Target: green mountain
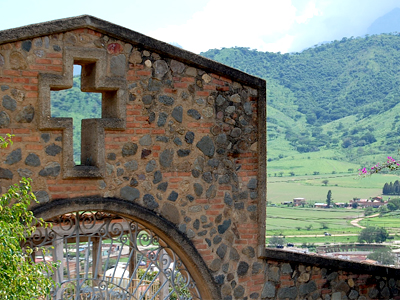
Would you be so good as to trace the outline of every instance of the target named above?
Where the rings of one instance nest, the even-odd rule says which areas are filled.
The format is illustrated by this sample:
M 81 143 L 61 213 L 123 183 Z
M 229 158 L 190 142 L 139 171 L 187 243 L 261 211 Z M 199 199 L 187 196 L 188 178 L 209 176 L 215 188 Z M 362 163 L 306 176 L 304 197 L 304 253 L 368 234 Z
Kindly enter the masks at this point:
M 400 49 L 400 36 L 396 34 L 383 34 L 342 40 L 314 46 L 299 53 L 286 54 L 263 52 L 240 47 L 209 50 L 200 54 L 243 71 L 267 79 L 268 123 L 268 143 L 270 167 L 275 170 L 287 171 L 292 169 L 289 162 L 287 169 L 280 167 L 274 168 L 274 162 L 290 157 L 295 160 L 301 158 L 303 153 L 308 153 L 307 159 L 313 158 L 316 152 L 320 152 L 317 156 L 321 159 L 347 162 L 350 169 L 382 159 L 387 154 L 396 156 L 399 147 L 400 121 Z M 330 173 L 330 170 L 323 168 L 317 172 Z

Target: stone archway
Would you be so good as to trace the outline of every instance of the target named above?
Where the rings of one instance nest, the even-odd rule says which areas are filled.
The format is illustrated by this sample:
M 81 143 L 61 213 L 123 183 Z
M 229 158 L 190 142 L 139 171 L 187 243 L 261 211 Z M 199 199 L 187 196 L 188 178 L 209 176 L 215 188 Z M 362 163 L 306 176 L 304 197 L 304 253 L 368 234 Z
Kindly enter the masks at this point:
M 31 239 L 27 239 L 27 244 L 32 247 L 38 246 L 52 248 L 47 254 L 40 251 L 36 252 L 35 260 L 48 259 L 59 261 L 60 265 L 53 275 L 59 285 L 53 294 L 52 299 L 197 299 L 220 299 L 219 293 L 205 264 L 192 243 L 169 222 L 156 214 L 134 203 L 118 199 L 90 197 L 91 198 L 63 199 L 57 200 L 34 208 L 33 212 L 36 216 L 52 223 L 52 229 L 39 228 Z

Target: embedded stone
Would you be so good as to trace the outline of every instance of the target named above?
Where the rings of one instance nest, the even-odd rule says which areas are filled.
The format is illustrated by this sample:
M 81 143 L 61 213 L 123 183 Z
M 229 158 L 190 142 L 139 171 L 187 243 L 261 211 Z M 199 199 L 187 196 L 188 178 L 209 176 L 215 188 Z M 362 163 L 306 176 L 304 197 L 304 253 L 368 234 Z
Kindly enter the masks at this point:
M 152 139 L 150 134 L 148 134 L 144 135 L 141 139 L 140 137 L 139 144 L 142 146 L 150 146 L 152 143 Z
M 297 296 L 297 287 L 293 286 L 291 287 L 284 287 L 279 289 L 278 292 L 278 298 L 281 299 L 288 299 L 286 298 L 292 299 L 294 300 Z
M 194 132 L 190 131 L 188 131 L 185 135 L 185 142 L 189 144 L 192 144 L 194 140 L 195 135 Z
M 61 152 L 62 150 L 63 149 L 59 146 L 53 143 L 53 144 L 46 147 L 45 150 L 46 154 L 50 155 L 51 156 L 55 156 Z
M 158 91 L 160 90 L 162 86 L 162 82 L 159 80 L 155 78 L 150 78 L 148 84 L 148 90 L 151 91 Z
M 14 112 L 17 107 L 17 103 L 14 99 L 7 95 L 6 94 L 3 98 L 2 104 L 4 108 L 9 110 Z
M 157 136 L 156 139 L 156 141 L 158 141 L 166 143 L 169 141 L 169 138 L 164 136 Z
M 139 198 L 140 196 L 140 191 L 137 189 L 130 186 L 126 186 L 120 189 L 120 197 L 125 200 L 132 201 L 133 201 Z
M 9 89 L 9 86 L 7 85 L 1 85 L 0 87 L 1 91 L 4 91 Z M 0 61 L 1 59 L 1 53 L 0 55 Z
M 33 153 L 31 153 L 26 157 L 25 162 L 26 165 L 35 167 L 40 166 L 41 163 L 40 160 L 39 156 Z
M 245 255 L 249 258 L 254 258 L 255 256 L 255 251 L 253 247 L 249 246 L 245 247 L 243 250 L 242 248 L 242 253 Z
M 228 192 L 226 192 L 224 198 L 224 203 L 225 203 L 230 206 L 233 204 L 233 200 L 232 198 Z
M 155 113 L 153 112 L 152 111 L 149 115 L 149 121 L 148 119 L 149 123 L 153 123 L 155 120 Z
M 161 171 L 159 171 L 157 170 L 154 174 L 154 176 L 153 183 L 156 184 L 162 181 L 162 175 Z
M 138 164 L 136 160 L 132 160 L 127 162 L 124 164 L 124 166 L 126 169 L 128 171 L 133 172 L 131 171 L 136 171 L 138 168 Z
M 30 170 L 25 168 L 19 168 L 17 171 L 19 176 L 22 177 L 23 177 L 27 178 L 32 176 L 33 174 L 34 173 Z
M 195 196 L 193 196 L 189 194 L 189 195 L 186 196 L 186 200 L 187 199 L 191 202 L 193 202 L 195 198 L 193 197 Z
M 227 250 L 227 245 L 223 243 L 217 248 L 216 254 L 222 259 L 225 257 Z
M 252 113 L 252 104 L 250 102 L 246 102 L 246 104 L 245 102 L 243 106 L 244 108 L 245 114 L 247 115 L 251 115 Z
M 213 243 L 216 245 L 220 243 L 222 241 L 222 237 L 218 235 L 216 235 L 213 239 Z
M 258 262 L 254 262 L 252 266 L 252 273 L 253 275 L 256 274 L 260 273 L 263 267 L 263 265 L 262 264 Z
M 5 164 L 11 165 L 16 163 L 20 161 L 22 158 L 22 153 L 20 148 L 13 151 L 8 155 L 6 159 Z
M 255 292 L 254 292 L 250 294 L 250 299 L 259 299 L 259 293 Z
M 200 205 L 193 205 L 195 206 L 190 206 L 188 210 L 190 210 L 188 211 L 194 213 L 198 212 L 201 212 L 202 208 L 202 206 Z
M 42 204 L 46 203 L 50 201 L 50 198 L 47 192 L 43 190 L 39 190 L 41 191 L 36 191 L 32 193 L 35 195 L 37 201 L 41 204 Z
M 225 103 L 226 99 L 221 95 L 219 95 L 216 100 L 216 104 L 219 106 L 221 106 Z
M 11 53 L 9 58 L 11 69 L 16 70 L 22 70 L 27 69 L 28 65 L 28 64 L 25 58 L 21 53 L 17 52 L 12 52 L 14 53 Z
M 157 122 L 157 126 L 159 127 L 163 127 L 165 125 L 168 115 L 168 114 L 164 112 L 160 112 L 159 115 L 158 121 Z
M 177 192 L 173 191 L 172 191 L 168 197 L 167 200 L 175 202 L 177 199 L 179 194 Z
M 211 185 L 207 190 L 206 193 L 206 197 L 207 199 L 211 199 L 215 198 L 217 190 L 215 185 Z
M 219 270 L 221 267 L 222 262 L 221 259 L 217 258 L 213 260 L 210 265 L 210 270 L 215 272 Z
M 201 196 L 202 192 L 203 194 L 203 189 L 202 185 L 198 183 L 194 183 L 194 191 L 197 196 Z
M 218 180 L 218 183 L 221 184 L 228 184 L 230 181 L 230 176 L 228 174 L 224 174 L 226 175 L 222 175 Z
M 157 189 L 163 192 L 164 192 L 166 191 L 168 186 L 168 182 L 162 182 L 164 183 L 160 183 L 157 187 Z
M 351 290 L 349 294 L 349 299 L 354 300 L 358 298 L 359 294 L 356 290 Z M 389 291 L 389 295 L 390 297 L 390 293 Z
M 158 60 L 153 63 L 154 70 L 153 74 L 155 78 L 161 79 L 168 71 L 168 67 L 167 63 L 163 60 Z
M 255 178 L 251 178 L 247 185 L 247 188 L 252 189 L 252 190 L 257 189 L 257 179 Z
M 138 149 L 138 148 L 137 144 L 130 142 L 128 142 L 124 144 L 122 148 L 122 156 L 125 157 L 132 156 L 136 154 Z
M 298 278 L 298 282 L 308 282 L 310 278 L 310 273 L 304 272 L 303 273 L 302 272 Z
M 240 103 L 241 101 L 240 95 L 239 94 L 235 94 L 231 96 L 230 97 L 230 101 L 234 103 Z
M 223 274 L 221 274 L 214 277 L 215 282 L 217 285 L 221 285 L 223 284 L 225 279 L 225 275 Z
M 171 149 L 166 149 L 160 154 L 159 159 L 160 165 L 165 168 L 169 168 L 171 165 L 172 164 L 174 151 Z
M 234 205 L 235 209 L 238 210 L 243 210 L 244 208 L 244 203 L 242 202 L 235 202 Z
M 183 115 L 183 110 L 182 106 L 178 106 L 174 108 L 171 114 L 171 115 L 177 122 L 182 123 Z
M 5 63 L 5 61 L 4 56 L 0 54 L 0 67 L 3 67 Z
M 236 127 L 236 128 L 233 129 L 230 134 L 233 138 L 237 138 L 241 136 L 242 135 L 242 131 L 241 129 Z
M 175 73 L 179 73 L 178 74 L 182 73 L 185 67 L 186 66 L 182 63 L 175 60 L 171 60 L 170 63 L 171 70 Z
M 338 291 L 347 293 L 350 289 L 349 285 L 346 282 L 342 280 L 340 282 L 335 285 L 335 290 Z M 376 297 L 371 297 L 374 298 Z
M 201 119 L 201 115 L 197 110 L 193 109 L 189 109 L 187 112 L 188 115 L 196 120 L 197 120 Z
M 124 173 L 124 169 L 122 168 L 117 168 L 117 176 L 122 176 Z
M 146 207 L 152 210 L 153 210 L 159 207 L 159 205 L 156 201 L 154 197 L 150 194 L 145 194 L 143 198 L 143 202 Z
M 140 64 L 142 61 L 141 53 L 139 51 L 135 50 L 130 54 L 129 61 L 130 63 L 135 64 Z
M 135 178 L 131 178 L 130 182 L 129 183 L 130 186 L 137 187 L 138 186 L 138 182 Z
M 210 76 L 207 74 L 203 74 L 202 76 L 202 80 L 203 79 L 205 83 L 207 83 L 211 82 L 212 79 L 211 76 Z
M 57 141 L 61 142 L 62 140 L 62 136 L 59 136 L 55 138 L 55 141 Z
M 144 105 L 151 105 L 153 100 L 153 96 L 149 95 L 145 95 L 142 97 L 142 101 Z
M 13 174 L 10 170 L 2 168 L 0 168 L 0 179 L 13 179 Z
M 156 161 L 152 159 L 152 160 L 147 163 L 146 168 L 146 172 L 148 173 L 153 172 L 157 165 Z
M 267 281 L 264 285 L 261 294 L 261 298 L 275 298 L 275 289 L 276 291 L 275 285 L 270 282 Z
M 214 115 L 214 111 L 213 108 L 209 107 L 207 107 L 203 109 L 202 112 L 205 117 L 208 118 L 212 117 Z
M 141 156 L 142 160 L 143 159 L 150 155 L 152 152 L 150 149 L 142 149 Z
M 242 286 L 241 285 L 237 286 L 234 290 L 233 295 L 236 299 L 241 298 L 243 297 L 245 290 L 246 289 Z
M 119 77 L 125 76 L 126 68 L 126 59 L 124 54 L 119 54 L 121 55 L 113 56 L 111 57 L 110 62 L 110 71 L 113 76 L 121 76 Z
M 211 138 L 208 136 L 204 136 L 196 145 L 196 147 L 200 149 L 204 154 L 205 155 L 211 158 L 212 157 L 213 157 L 215 151 L 215 147 L 213 142 Z
M 317 287 L 315 282 L 314 281 L 310 281 L 310 282 L 303 284 L 302 283 L 299 287 L 299 295 L 302 296 L 307 295 L 317 290 Z
M 185 157 L 189 155 L 191 151 L 188 149 L 179 149 L 177 152 L 178 156 L 181 157 Z
M 211 172 L 206 172 L 202 174 L 202 178 L 205 182 L 210 183 L 214 182 L 213 181 L 213 177 Z
M 175 137 L 173 141 L 177 146 L 181 146 L 182 145 L 182 141 L 179 137 Z
M 237 268 L 237 272 L 238 276 L 243 276 L 247 274 L 249 268 L 249 264 L 247 262 L 241 261 L 240 261 Z
M 197 72 L 196 68 L 192 67 L 188 67 L 186 70 L 186 74 L 193 77 L 197 76 Z
M 50 162 L 52 163 L 47 164 L 39 173 L 40 176 L 47 177 L 57 177 L 59 174 L 61 170 L 61 167 L 59 163 L 55 162 Z
M 99 183 L 99 188 L 102 190 L 106 188 L 107 186 L 106 182 L 104 180 L 100 180 Z
M 167 106 L 172 106 L 174 103 L 174 98 L 173 98 L 169 96 L 164 95 L 160 95 L 158 99 L 159 102 Z
M 25 106 L 16 116 L 16 121 L 19 123 L 31 123 L 34 117 L 34 107 L 31 105 L 27 105 L 29 106 Z
M 235 106 L 229 106 L 225 109 L 225 113 L 229 115 L 233 113 L 236 109 Z
M 223 221 L 224 222 L 220 225 L 218 225 L 218 233 L 221 234 L 225 233 L 226 230 L 230 227 L 231 223 L 231 219 L 230 219 Z
M 110 160 L 116 160 L 116 154 L 114 153 L 108 153 L 107 155 L 107 159 Z

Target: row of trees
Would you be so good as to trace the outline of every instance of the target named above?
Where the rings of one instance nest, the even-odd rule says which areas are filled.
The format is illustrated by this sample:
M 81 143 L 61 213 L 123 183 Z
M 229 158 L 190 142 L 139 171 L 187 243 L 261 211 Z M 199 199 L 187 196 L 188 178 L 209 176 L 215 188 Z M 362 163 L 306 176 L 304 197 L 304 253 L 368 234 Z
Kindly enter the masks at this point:
M 396 180 L 393 184 L 391 181 L 388 185 L 388 183 L 385 183 L 382 190 L 382 194 L 387 195 L 400 195 L 400 184 L 399 180 Z

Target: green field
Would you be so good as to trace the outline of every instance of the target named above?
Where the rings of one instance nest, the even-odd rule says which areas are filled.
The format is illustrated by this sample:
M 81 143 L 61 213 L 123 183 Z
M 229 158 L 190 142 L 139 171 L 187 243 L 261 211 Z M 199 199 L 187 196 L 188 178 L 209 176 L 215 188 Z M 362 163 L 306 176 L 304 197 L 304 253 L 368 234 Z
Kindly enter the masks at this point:
M 267 190 L 267 199 L 269 203 L 279 204 L 285 201 L 290 201 L 294 198 L 301 197 L 311 202 L 325 202 L 328 190 L 332 191 L 333 198 L 334 202 L 343 202 L 347 203 L 355 197 L 362 198 L 368 198 L 376 196 L 381 196 L 382 190 L 384 183 L 398 180 L 398 176 L 394 175 L 376 174 L 372 176 L 364 178 L 359 178 L 354 174 L 332 174 L 330 175 L 304 176 L 276 177 L 268 177 Z M 322 182 L 324 179 L 329 180 L 326 187 Z
M 350 226 L 350 221 L 356 218 L 363 213 L 359 210 L 337 209 L 323 209 L 300 208 L 267 207 L 267 235 L 308 235 L 323 234 L 326 230 L 333 234 L 359 233 L 359 229 L 351 225 Z M 310 226 L 312 226 L 309 230 L 305 229 Z

